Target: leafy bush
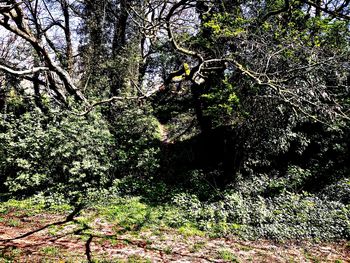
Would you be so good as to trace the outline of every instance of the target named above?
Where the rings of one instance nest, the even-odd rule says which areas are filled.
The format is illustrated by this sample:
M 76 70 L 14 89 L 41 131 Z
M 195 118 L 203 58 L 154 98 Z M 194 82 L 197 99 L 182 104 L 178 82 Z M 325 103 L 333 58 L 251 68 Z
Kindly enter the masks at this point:
M 321 194 L 322 197 L 327 198 L 333 201 L 337 201 L 348 205 L 350 204 L 350 178 L 345 178 L 337 182 L 329 185 L 322 189 Z
M 158 121 L 152 116 L 149 108 L 145 107 L 135 108 L 131 105 L 123 108 L 115 108 L 112 123 L 112 132 L 116 142 L 116 159 L 114 166 L 119 178 L 122 178 L 128 176 L 132 176 L 143 179 L 152 177 L 156 174 L 159 167 L 159 144 L 160 140 L 159 125 Z
M 7 121 L 3 123 L 0 135 L 0 155 L 1 159 L 0 168 L 1 174 L 5 175 L 4 184 L 9 192 L 24 195 L 40 192 L 48 192 L 57 191 L 65 193 L 68 198 L 84 192 L 91 188 L 104 186 L 113 179 L 111 167 L 113 139 L 106 123 L 98 114 L 84 118 L 71 115 L 58 114 L 48 117 L 44 115 L 39 111 L 28 112 L 17 118 L 8 115 Z

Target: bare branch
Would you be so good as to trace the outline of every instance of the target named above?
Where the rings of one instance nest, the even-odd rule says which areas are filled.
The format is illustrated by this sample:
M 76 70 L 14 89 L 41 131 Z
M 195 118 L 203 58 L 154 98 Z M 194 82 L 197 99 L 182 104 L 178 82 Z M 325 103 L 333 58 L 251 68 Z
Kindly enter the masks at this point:
M 322 7 L 322 6 L 315 3 L 311 1 L 305 0 L 304 1 L 304 3 L 311 6 L 316 8 L 326 13 L 335 17 L 338 17 L 343 19 L 348 20 L 350 21 L 350 16 L 343 14 L 340 11 L 343 9 L 337 10 L 331 10 L 327 8 Z
M 32 69 L 22 70 L 15 70 L 6 66 L 2 65 L 0 65 L 0 70 L 4 71 L 11 74 L 19 76 L 24 75 L 28 75 L 43 71 L 47 71 L 50 69 L 47 67 L 33 67 Z
M 171 20 L 176 10 L 187 3 L 189 1 L 187 0 L 182 0 L 172 6 L 166 18 L 166 26 L 168 34 L 169 39 L 176 50 L 186 55 L 191 56 L 196 58 L 201 62 L 205 61 L 204 60 L 203 56 L 200 54 L 194 51 L 189 50 L 182 47 L 178 44 L 173 33 L 171 24 Z
M 59 66 L 53 61 L 45 47 L 41 44 L 39 39 L 37 39 L 31 31 L 26 21 L 22 10 L 19 5 L 15 5 L 17 1 L 12 1 L 15 6 L 8 12 L 0 12 L 6 18 L 0 21 L 0 25 L 30 43 L 35 50 L 44 60 L 49 70 L 55 72 L 63 82 L 67 91 L 71 94 L 75 96 L 80 100 L 87 104 L 88 103 L 85 97 L 81 92 L 75 85 L 72 80 L 70 76 L 64 69 Z M 10 23 L 10 19 L 15 23 Z

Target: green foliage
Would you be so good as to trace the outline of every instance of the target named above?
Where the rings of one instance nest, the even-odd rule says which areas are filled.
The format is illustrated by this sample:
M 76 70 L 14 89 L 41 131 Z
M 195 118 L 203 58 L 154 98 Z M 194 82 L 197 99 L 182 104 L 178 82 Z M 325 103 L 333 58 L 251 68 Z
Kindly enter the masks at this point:
M 99 115 L 87 118 L 77 117 L 73 115 L 64 116 L 54 116 L 50 119 L 39 111 L 27 112 L 18 118 L 8 116 L 2 128 L 0 147 L 1 162 L 0 169 L 2 174 L 6 175 L 5 185 L 10 193 L 25 194 L 31 194 L 41 192 L 61 191 L 69 197 L 86 191 L 90 188 L 104 186 L 112 180 L 111 163 L 113 140 L 107 125 Z
M 184 63 L 183 66 L 185 72 L 185 76 L 189 76 L 191 72 L 190 65 L 189 67 L 188 63 Z
M 112 222 L 118 226 L 116 230 L 121 232 L 130 231 L 136 231 L 148 229 L 158 229 L 164 227 L 173 227 L 175 228 L 187 225 L 188 221 L 180 210 L 173 206 L 163 205 L 156 206 L 148 205 L 140 201 L 140 198 L 134 197 L 128 197 L 124 198 L 110 198 L 106 204 L 106 200 L 101 200 L 102 204 L 95 204 L 94 206 L 100 216 L 104 216 L 108 221 Z
M 182 226 L 178 229 L 179 233 L 183 235 L 184 237 L 199 236 L 204 236 L 205 234 L 205 232 L 201 231 L 193 224 L 186 223 L 186 224 Z
M 8 249 L 4 249 L 0 250 L 0 262 L 6 263 L 10 263 L 14 262 L 17 257 L 22 253 L 21 249 L 17 248 L 13 248 L 11 247 Z
M 14 88 L 11 88 L 8 93 L 8 97 L 7 101 L 8 105 L 10 111 L 17 111 L 21 106 L 22 108 L 24 101 L 23 103 L 23 98 L 20 96 L 19 95 Z
M 220 250 L 218 253 L 219 258 L 220 258 L 226 262 L 239 262 L 234 254 L 229 250 Z
M 350 179 L 348 178 L 344 178 L 340 180 L 338 180 L 328 185 L 321 190 L 321 196 L 322 196 L 331 200 L 340 202 L 345 204 L 348 205 L 350 204 Z
M 142 256 L 138 255 L 133 255 L 129 256 L 126 262 L 129 263 L 151 263 L 151 260 L 147 258 L 143 258 Z
M 203 27 L 207 29 L 210 29 L 215 37 L 220 38 L 227 38 L 236 37 L 240 35 L 245 33 L 246 30 L 245 30 L 244 26 L 248 24 L 249 20 L 245 19 L 241 16 L 239 16 L 229 13 L 226 12 L 222 13 L 215 13 L 211 15 L 209 16 L 211 17 L 205 16 L 206 21 L 207 22 L 203 23 Z
M 59 248 L 52 246 L 46 246 L 41 249 L 41 253 L 48 256 L 56 257 L 60 255 L 60 253 L 61 253 Z
M 250 239 L 261 238 L 267 238 L 279 240 L 290 239 L 301 239 L 329 240 L 349 238 L 350 232 L 350 212 L 349 207 L 341 203 L 319 198 L 306 193 L 296 194 L 285 192 L 275 197 L 251 196 L 243 195 L 239 192 L 225 193 L 224 198 L 216 202 L 201 202 L 194 196 L 181 195 L 174 199 L 175 204 L 183 210 L 191 220 L 196 222 L 197 226 L 201 229 L 216 236 L 232 234 L 237 234 L 242 237 Z
M 160 138 L 159 123 L 150 113 L 148 107 L 140 108 L 134 108 L 135 105 L 129 105 L 129 107 L 125 107 L 124 109 L 116 110 L 115 117 L 112 124 L 112 130 L 116 143 L 116 147 L 114 168 L 119 178 L 122 178 L 126 176 L 135 176 L 138 178 L 151 178 L 156 175 L 157 170 L 159 167 L 159 142 Z
M 233 83 L 226 77 L 221 83 L 216 86 L 212 87 L 209 91 L 201 96 L 205 104 L 207 105 L 204 110 L 204 114 L 211 117 L 215 126 L 231 124 L 237 120 L 235 117 L 240 116 L 239 111 L 240 101 Z
M 0 214 L 19 213 L 22 215 L 35 215 L 39 214 L 43 212 L 58 213 L 66 213 L 72 211 L 73 208 L 68 204 L 66 199 L 64 204 L 50 203 L 46 196 L 37 195 L 23 200 L 17 200 L 11 199 L 5 202 L 1 202 L 0 207 Z
M 288 170 L 286 175 L 282 177 L 276 178 L 272 178 L 270 181 L 268 188 L 269 194 L 279 192 L 287 191 L 295 193 L 301 192 L 304 186 L 305 186 L 305 182 L 311 177 L 311 174 L 309 170 L 300 168 L 301 167 L 295 166 L 291 166 Z

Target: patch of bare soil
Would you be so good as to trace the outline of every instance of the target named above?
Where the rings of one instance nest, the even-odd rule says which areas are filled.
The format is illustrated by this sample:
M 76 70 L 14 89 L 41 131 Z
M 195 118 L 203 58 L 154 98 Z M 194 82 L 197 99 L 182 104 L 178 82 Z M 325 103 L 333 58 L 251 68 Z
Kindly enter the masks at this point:
M 177 231 L 168 229 L 151 231 L 151 230 L 134 233 L 123 232 L 120 228 L 99 218 L 89 223 L 83 223 L 77 218 L 71 221 L 67 221 L 64 215 L 45 214 L 32 216 L 10 213 L 0 221 L 0 262 L 339 262 L 350 262 L 350 252 L 349 243 L 344 242 L 323 244 L 316 244 L 308 242 L 291 242 L 282 244 L 264 240 L 254 241 L 243 241 L 239 239 L 213 239 L 206 237 L 181 235 Z

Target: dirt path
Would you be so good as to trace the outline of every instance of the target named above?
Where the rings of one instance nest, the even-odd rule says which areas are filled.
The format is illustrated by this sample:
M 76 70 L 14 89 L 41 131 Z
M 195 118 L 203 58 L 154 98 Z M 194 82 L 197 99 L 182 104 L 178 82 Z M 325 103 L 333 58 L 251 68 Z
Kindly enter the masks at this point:
M 169 133 L 168 128 L 164 125 L 160 123 L 159 124 L 159 131 L 161 139 L 162 142 L 166 144 L 171 142 L 170 138 L 169 137 Z

